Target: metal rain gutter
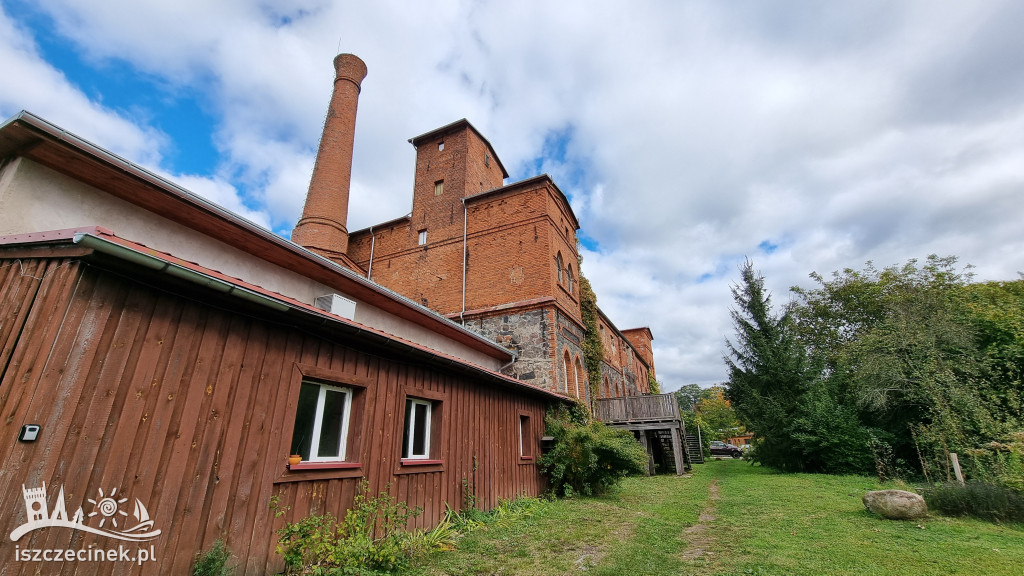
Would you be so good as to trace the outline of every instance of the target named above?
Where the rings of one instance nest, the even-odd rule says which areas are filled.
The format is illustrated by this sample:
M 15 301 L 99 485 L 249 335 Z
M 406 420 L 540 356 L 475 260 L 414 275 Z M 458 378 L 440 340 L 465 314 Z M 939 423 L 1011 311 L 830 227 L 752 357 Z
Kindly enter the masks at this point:
M 76 233 L 73 238 L 74 243 L 123 260 L 185 280 L 192 283 L 282 312 L 289 310 L 291 306 L 267 296 L 161 259 L 103 239 L 92 234 Z

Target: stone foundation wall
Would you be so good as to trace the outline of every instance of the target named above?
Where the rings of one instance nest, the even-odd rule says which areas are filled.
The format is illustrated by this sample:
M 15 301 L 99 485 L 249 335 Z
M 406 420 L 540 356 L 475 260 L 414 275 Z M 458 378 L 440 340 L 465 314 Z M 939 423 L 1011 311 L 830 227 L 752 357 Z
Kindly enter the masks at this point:
M 476 318 L 466 321 L 465 327 L 474 331 L 517 353 L 517 361 L 507 369 L 505 373 L 536 386 L 555 390 L 554 350 L 552 349 L 555 310 L 542 308 L 489 317 Z

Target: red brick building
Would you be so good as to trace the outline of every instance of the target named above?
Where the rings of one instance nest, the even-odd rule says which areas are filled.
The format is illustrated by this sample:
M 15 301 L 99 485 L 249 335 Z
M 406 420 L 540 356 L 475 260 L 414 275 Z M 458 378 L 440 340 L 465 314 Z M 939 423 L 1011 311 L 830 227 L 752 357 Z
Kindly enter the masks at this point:
M 540 495 L 546 484 L 537 466 L 546 409 L 566 397 L 500 373 L 515 358 L 510 351 L 340 265 L 273 234 L 28 112 L 0 124 L 0 408 L 7 418 L 0 426 L 0 572 L 7 574 L 188 574 L 196 553 L 223 539 L 242 575 L 279 574 L 283 568 L 274 532 L 288 522 L 326 511 L 343 518 L 364 480 L 371 495 L 386 490 L 393 498 L 424 511 L 410 526 L 427 529 L 465 502 L 468 489 L 481 510 L 522 495 Z M 97 560 L 97 552 L 113 552 L 122 543 L 132 559 L 146 551 L 146 562 Z M 52 550 L 75 552 L 63 562 L 38 556 Z M 274 500 L 287 512 L 279 518 L 267 505 Z
M 365 275 L 373 281 L 438 312 L 515 352 L 516 358 L 503 372 L 526 382 L 590 401 L 582 344 L 585 331 L 580 308 L 579 263 L 576 232 L 581 227 L 566 197 L 549 175 L 541 175 L 505 185 L 508 174 L 490 142 L 465 118 L 411 139 L 416 155 L 412 210 L 409 215 L 349 233 L 346 226 L 347 196 L 357 92 L 366 72 L 365 64 L 352 55 L 337 58 L 335 88 L 304 212 L 293 233 L 293 240 Z M 645 328 L 620 331 L 603 312 L 599 320 L 605 358 L 598 397 L 649 393 L 648 376 L 654 374 L 651 331 Z
M 546 409 L 570 395 L 588 398 L 582 358 L 575 215 L 558 187 L 545 175 L 505 186 L 506 172 L 488 142 L 467 121 L 458 122 L 412 140 L 419 153 L 412 215 L 349 235 L 347 209 L 357 95 L 366 68 L 357 57 L 336 57 L 337 81 L 304 213 L 290 242 L 150 172 L 26 111 L 0 124 L 0 408 L 6 416 L 0 448 L 0 563 L 3 574 L 187 574 L 197 552 L 223 539 L 246 575 L 278 574 L 284 566 L 274 547 L 278 527 L 319 512 L 344 516 L 362 483 L 423 511 L 410 525 L 429 529 L 471 491 L 474 503 L 485 510 L 508 498 L 540 494 L 546 484 L 537 466 Z M 602 396 L 643 392 L 651 366 L 649 330 L 619 332 L 603 314 L 599 323 L 606 350 Z M 111 552 L 122 542 L 143 563 L 98 561 L 93 551 Z M 74 559 L 42 565 L 32 551 L 74 551 Z M 287 513 L 278 518 L 267 505 L 277 501 Z

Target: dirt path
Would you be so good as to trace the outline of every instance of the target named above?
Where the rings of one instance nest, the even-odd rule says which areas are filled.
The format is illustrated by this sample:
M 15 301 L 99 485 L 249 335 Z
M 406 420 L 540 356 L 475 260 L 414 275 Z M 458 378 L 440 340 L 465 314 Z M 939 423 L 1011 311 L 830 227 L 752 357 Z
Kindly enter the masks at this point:
M 716 503 L 719 498 L 719 486 L 717 480 L 709 484 L 709 499 L 707 507 L 701 511 L 696 524 L 684 529 L 684 538 L 689 545 L 682 555 L 684 560 L 691 561 L 706 556 L 710 556 L 714 554 L 712 550 L 717 542 L 710 533 L 710 523 L 715 521 Z

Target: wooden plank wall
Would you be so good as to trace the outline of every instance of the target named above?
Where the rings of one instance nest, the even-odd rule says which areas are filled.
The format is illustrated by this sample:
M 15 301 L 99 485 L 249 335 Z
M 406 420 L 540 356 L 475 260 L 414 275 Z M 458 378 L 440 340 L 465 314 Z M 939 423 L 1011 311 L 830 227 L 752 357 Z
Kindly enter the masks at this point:
M 422 366 L 406 359 L 371 355 L 321 337 L 148 287 L 73 259 L 52 258 L 21 261 L 0 260 L 0 426 L 0 511 L 0 575 L 36 574 L 39 563 L 13 563 L 14 545 L 6 535 L 26 520 L 21 487 L 47 486 L 51 508 L 62 484 L 71 515 L 100 489 L 142 501 L 163 534 L 153 541 L 158 561 L 142 568 L 119 562 L 81 562 L 41 567 L 48 574 L 187 574 L 196 553 L 223 537 L 244 574 L 276 574 L 284 566 L 274 552 L 275 529 L 311 513 L 331 512 L 343 517 L 357 490 L 361 478 L 327 478 L 322 470 L 308 475 L 316 480 L 281 481 L 295 415 L 285 408 L 289 394 L 298 384 L 296 363 L 348 375 L 367 383 L 363 414 L 352 413 L 352 427 L 361 427 L 361 469 L 373 494 L 387 489 L 395 499 L 424 508 L 414 527 L 430 527 L 442 517 L 446 504 L 457 509 L 462 505 L 463 478 L 473 483 L 478 507 L 488 509 L 502 499 L 539 494 L 544 486 L 533 462 L 519 459 L 519 414 L 529 415 L 534 445 L 539 445 L 546 401 Z M 443 397 L 440 448 L 444 471 L 395 475 L 404 416 L 403 393 L 411 386 Z M 27 534 L 16 544 L 22 548 L 69 548 L 108 547 L 113 540 L 63 528 L 47 528 Z M 22 424 L 42 425 L 39 442 L 16 442 Z M 276 519 L 267 506 L 274 495 L 289 512 Z

